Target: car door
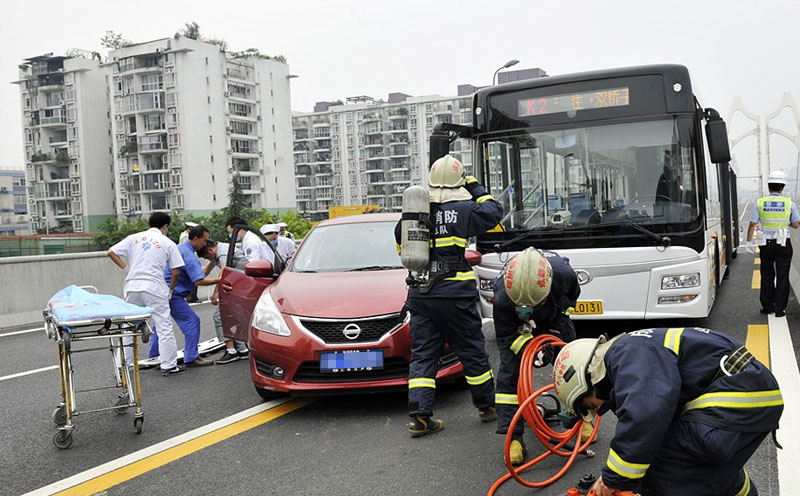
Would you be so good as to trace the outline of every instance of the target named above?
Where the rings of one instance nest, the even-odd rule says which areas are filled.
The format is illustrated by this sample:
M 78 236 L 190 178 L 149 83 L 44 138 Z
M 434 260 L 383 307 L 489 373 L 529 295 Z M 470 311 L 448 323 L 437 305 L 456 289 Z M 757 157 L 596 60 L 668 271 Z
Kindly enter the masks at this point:
M 248 275 L 246 271 L 246 265 L 237 267 L 234 264 L 234 256 L 235 252 L 233 240 L 237 238 L 240 230 L 250 231 L 259 237 L 274 253 L 275 250 L 259 231 L 249 226 L 235 226 L 231 242 L 231 247 L 228 251 L 225 267 L 221 275 L 219 298 L 219 303 L 224 337 L 247 342 L 252 312 L 264 289 L 275 281 L 278 275 L 283 269 L 284 263 L 275 252 L 274 277 L 259 277 Z

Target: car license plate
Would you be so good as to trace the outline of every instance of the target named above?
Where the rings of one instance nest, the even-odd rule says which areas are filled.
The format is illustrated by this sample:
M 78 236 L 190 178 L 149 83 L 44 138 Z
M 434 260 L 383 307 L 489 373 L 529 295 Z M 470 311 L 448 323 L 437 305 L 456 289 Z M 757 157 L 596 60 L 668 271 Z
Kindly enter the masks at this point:
M 602 301 L 596 300 L 592 300 L 590 301 L 578 301 L 575 306 L 573 313 L 573 315 L 598 315 L 603 313 Z
M 356 350 L 329 352 L 320 352 L 320 371 L 333 373 L 359 371 L 366 371 L 383 369 L 384 365 L 383 349 L 377 350 Z

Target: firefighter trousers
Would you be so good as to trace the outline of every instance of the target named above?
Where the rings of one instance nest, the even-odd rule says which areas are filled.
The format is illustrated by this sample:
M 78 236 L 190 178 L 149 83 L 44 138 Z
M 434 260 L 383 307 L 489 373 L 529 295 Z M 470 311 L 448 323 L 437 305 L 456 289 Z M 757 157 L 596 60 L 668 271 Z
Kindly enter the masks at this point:
M 678 419 L 672 423 L 663 441 L 658 454 L 647 471 L 637 491 L 643 496 L 685 496 L 708 495 L 733 496 L 758 496 L 758 492 L 754 483 L 743 467 L 769 432 L 740 432 L 725 430 L 698 422 Z
M 435 380 L 438 369 L 438 363 L 446 342 L 462 363 L 475 407 L 482 408 L 494 405 L 494 381 L 486 350 L 481 319 L 476 306 L 476 299 L 464 298 L 410 298 L 407 304 L 411 314 L 410 328 L 411 340 L 411 362 L 409 368 L 409 400 L 408 407 L 410 415 L 432 416 L 436 385 Z

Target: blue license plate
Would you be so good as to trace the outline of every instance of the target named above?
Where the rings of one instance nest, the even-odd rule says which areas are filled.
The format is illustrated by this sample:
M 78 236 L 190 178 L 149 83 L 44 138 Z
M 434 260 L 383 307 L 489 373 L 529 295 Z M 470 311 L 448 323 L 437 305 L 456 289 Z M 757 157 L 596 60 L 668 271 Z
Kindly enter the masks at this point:
M 333 373 L 342 372 L 367 371 L 383 369 L 384 365 L 384 361 L 383 350 L 352 350 L 354 351 L 320 352 L 320 371 Z

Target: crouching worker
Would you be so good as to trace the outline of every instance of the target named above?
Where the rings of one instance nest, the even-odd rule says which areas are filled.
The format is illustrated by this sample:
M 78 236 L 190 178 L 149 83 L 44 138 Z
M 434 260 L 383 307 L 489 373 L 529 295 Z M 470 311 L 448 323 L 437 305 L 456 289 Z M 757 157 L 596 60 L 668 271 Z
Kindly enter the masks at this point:
M 587 421 L 608 410 L 614 411 L 618 420 L 607 463 L 593 489 L 598 496 L 609 496 L 618 490 L 633 490 L 644 496 L 687 496 L 692 495 L 757 496 L 756 486 L 743 467 L 767 435 L 776 429 L 783 410 L 783 400 L 776 380 L 770 371 L 743 346 L 724 334 L 701 328 L 657 328 L 634 331 L 612 339 L 580 339 L 566 345 L 556 359 L 553 376 L 556 392 L 563 403 Z
M 493 313 L 496 338 L 500 356 L 500 365 L 497 380 L 495 399 L 498 412 L 497 433 L 506 435 L 511 421 L 519 406 L 517 391 L 521 358 L 525 349 L 533 337 L 543 334 L 552 334 L 567 342 L 574 341 L 576 334 L 570 316 L 580 294 L 580 287 L 575 272 L 569 264 L 569 260 L 554 253 L 528 248 L 512 258 L 494 282 L 494 294 Z M 518 465 L 523 463 L 526 449 L 523 439 L 524 422 L 518 422 L 515 426 L 509 453 L 511 464 Z M 542 366 L 552 363 L 555 353 L 553 347 L 548 344 L 537 358 L 535 365 Z

